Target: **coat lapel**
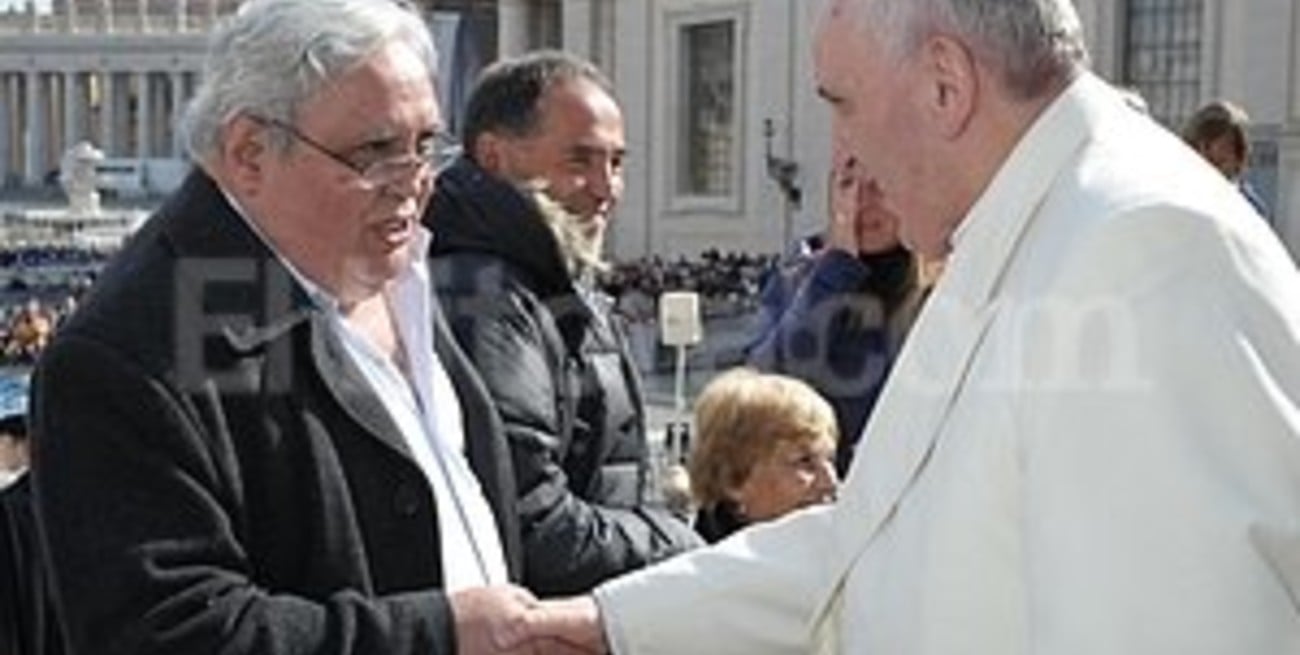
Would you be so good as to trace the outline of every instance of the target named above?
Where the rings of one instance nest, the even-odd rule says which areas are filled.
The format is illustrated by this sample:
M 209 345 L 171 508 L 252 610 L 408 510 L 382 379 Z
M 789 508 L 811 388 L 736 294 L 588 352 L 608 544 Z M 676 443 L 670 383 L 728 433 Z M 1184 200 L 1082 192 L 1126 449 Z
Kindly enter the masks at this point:
M 305 322 L 310 331 L 311 365 L 337 403 L 368 433 L 411 459 L 411 454 L 387 411 L 343 350 L 325 315 L 310 299 L 283 264 L 235 210 L 210 178 L 196 169 L 176 196 L 187 203 L 215 208 L 211 216 L 185 216 L 165 227 L 182 263 L 177 275 L 197 275 L 198 281 L 179 285 L 177 289 L 204 293 L 204 303 L 217 305 L 224 309 L 212 318 L 227 348 L 237 358 L 248 357 L 276 345 L 286 343 L 287 333 Z M 292 384 L 291 380 L 249 380 L 254 386 Z M 304 370 L 292 365 L 286 371 L 272 366 L 272 373 Z M 240 284 L 205 284 L 205 282 L 239 282 Z
M 918 324 L 908 344 L 906 357 L 895 370 L 855 458 L 846 486 L 843 502 L 861 533 L 859 538 L 865 541 L 878 529 L 923 467 L 958 395 L 976 353 L 996 312 L 993 304 L 971 305 L 949 294 L 937 293 L 926 308 L 927 320 Z
M 318 311 L 314 311 L 311 322 L 311 355 L 316 369 L 329 392 L 349 416 L 370 434 L 412 461 L 414 457 L 383 403 L 353 363 L 326 317 Z
M 490 399 L 489 392 L 456 342 L 435 297 L 432 307 L 434 349 L 454 388 L 461 408 L 466 456 L 490 506 L 496 521 L 511 580 L 521 580 L 523 563 L 518 514 L 516 506 L 517 494 L 512 460 L 502 426 Z

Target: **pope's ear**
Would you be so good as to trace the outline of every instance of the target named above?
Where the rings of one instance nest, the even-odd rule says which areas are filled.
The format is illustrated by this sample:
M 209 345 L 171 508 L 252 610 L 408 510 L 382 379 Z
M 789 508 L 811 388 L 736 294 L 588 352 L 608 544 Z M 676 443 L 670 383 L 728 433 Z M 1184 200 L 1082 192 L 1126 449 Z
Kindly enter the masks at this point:
M 967 128 L 975 112 L 981 89 L 981 78 L 977 60 L 965 43 L 946 35 L 936 35 L 926 41 L 921 54 L 923 70 L 928 82 L 925 90 L 924 105 L 926 112 L 944 137 L 951 139 L 961 135 Z
M 240 115 L 229 122 L 224 128 L 219 149 L 221 164 L 229 181 L 245 192 L 253 192 L 262 185 L 266 161 L 273 154 L 267 144 L 268 134 L 268 127 L 263 123 L 245 115 Z

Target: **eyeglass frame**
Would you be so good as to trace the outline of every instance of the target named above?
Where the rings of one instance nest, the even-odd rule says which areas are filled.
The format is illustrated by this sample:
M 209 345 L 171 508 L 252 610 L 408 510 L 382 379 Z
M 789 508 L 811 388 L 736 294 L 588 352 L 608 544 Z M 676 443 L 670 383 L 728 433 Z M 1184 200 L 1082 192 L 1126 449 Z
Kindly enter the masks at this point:
M 462 152 L 462 147 L 449 132 L 439 130 L 433 132 L 430 139 L 431 145 L 426 153 L 407 154 L 377 160 L 363 165 L 351 160 L 307 135 L 289 122 L 261 115 L 249 114 L 251 120 L 281 131 L 354 173 L 368 191 L 386 187 L 413 174 L 419 177 L 427 176 L 440 170 L 454 160 Z M 376 171 L 386 168 L 394 172 L 387 175 L 376 175 Z

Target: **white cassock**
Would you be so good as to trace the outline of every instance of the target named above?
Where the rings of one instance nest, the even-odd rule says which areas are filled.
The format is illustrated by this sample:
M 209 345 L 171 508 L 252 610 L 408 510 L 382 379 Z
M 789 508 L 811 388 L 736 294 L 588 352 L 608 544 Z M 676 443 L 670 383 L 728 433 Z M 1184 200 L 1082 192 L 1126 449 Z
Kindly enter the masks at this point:
M 841 653 L 848 655 L 1224 655 L 1300 653 L 1300 274 L 1270 229 L 1231 185 L 1167 131 L 1135 112 L 1103 81 L 1085 73 L 1039 116 L 964 220 L 945 272 L 913 331 L 868 427 L 839 502 L 744 532 L 723 543 L 606 584 L 596 594 L 618 655 Z

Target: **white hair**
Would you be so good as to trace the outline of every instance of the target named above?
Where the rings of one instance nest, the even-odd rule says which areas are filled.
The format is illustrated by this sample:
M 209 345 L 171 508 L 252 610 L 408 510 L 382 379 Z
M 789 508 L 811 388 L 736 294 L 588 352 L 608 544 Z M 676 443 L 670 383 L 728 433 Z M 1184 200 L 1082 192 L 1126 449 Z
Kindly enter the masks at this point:
M 1001 73 L 1006 89 L 1023 100 L 1040 97 L 1088 65 L 1088 56 L 1078 15 L 1071 0 L 860 0 L 865 7 L 864 15 L 891 55 L 900 58 L 910 55 L 932 34 L 947 33 L 963 37 L 985 63 Z
M 300 106 L 327 84 L 388 45 L 403 42 L 428 64 L 431 80 L 437 70 L 436 51 L 427 26 L 411 5 L 403 0 L 251 0 L 217 28 L 210 41 L 202 83 L 187 108 L 181 124 L 187 150 L 194 160 L 203 160 L 219 147 L 224 126 L 233 118 L 244 113 L 292 124 Z M 272 131 L 272 147 L 282 150 L 288 148 L 289 137 Z

